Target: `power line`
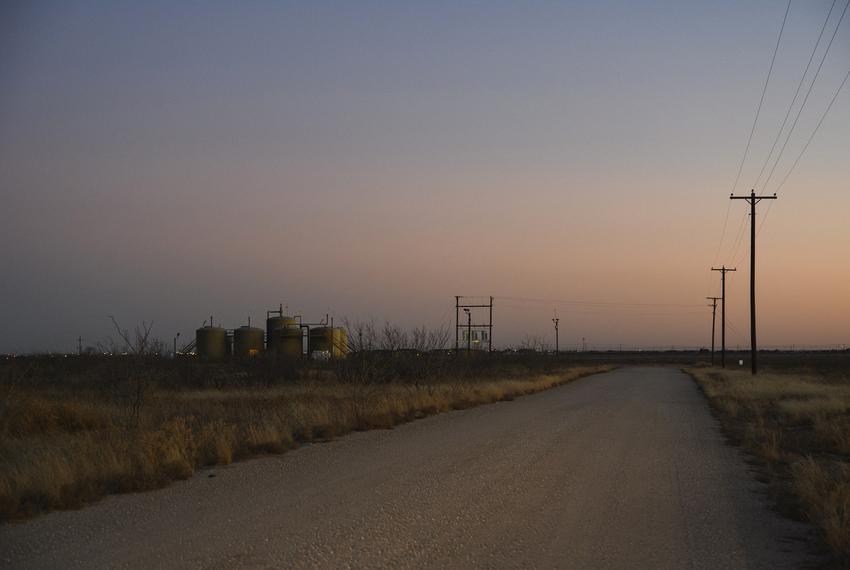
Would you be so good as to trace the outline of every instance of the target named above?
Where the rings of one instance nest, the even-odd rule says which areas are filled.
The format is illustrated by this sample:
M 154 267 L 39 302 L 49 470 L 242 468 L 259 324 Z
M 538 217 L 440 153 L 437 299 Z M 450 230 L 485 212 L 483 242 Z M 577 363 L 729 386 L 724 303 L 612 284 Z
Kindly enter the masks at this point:
M 715 264 L 722 248 L 723 243 L 728 222 L 729 216 L 731 209 L 731 202 L 728 202 L 727 208 L 723 223 L 721 235 L 720 242 L 713 258 L 712 265 Z
M 821 70 L 842 22 L 850 4 L 850 0 L 845 3 L 845 6 L 817 68 L 812 81 L 800 106 L 790 129 L 788 132 L 769 174 L 762 188 L 762 192 L 766 189 L 778 165 L 786 147 L 796 126 Z
M 785 12 L 779 34 L 770 64 L 767 76 L 765 81 L 756 113 L 748 138 L 744 154 L 741 161 L 732 190 L 732 194 L 736 190 L 751 144 L 752 139 L 756 128 L 765 96 L 772 72 L 779 47 L 790 8 L 791 0 L 789 0 Z
M 704 306 L 700 304 L 651 303 L 636 303 L 614 302 L 553 299 L 503 296 L 498 296 L 494 299 L 526 302 L 555 303 L 569 305 L 576 305 L 596 307 L 638 308 L 645 307 L 684 307 L 691 308 Z
M 777 188 L 777 192 L 783 186 L 797 165 L 813 139 L 833 105 L 839 94 L 850 77 L 850 70 L 848 70 L 826 109 L 822 115 L 817 125 L 787 173 Z M 848 0 L 848 5 L 850 5 L 850 0 Z
M 793 97 L 780 127 L 777 133 L 770 150 L 763 164 L 756 180 L 752 187 L 757 187 L 766 168 L 769 163 L 778 142 L 787 123 L 789 117 L 802 87 L 822 38 L 834 8 L 838 0 L 833 0 L 832 4 L 825 20 L 806 66 L 798 84 Z
M 731 201 L 727 205 L 727 209 L 725 214 L 721 232 L 720 239 L 711 264 L 713 267 L 717 262 L 723 246 L 729 217 L 731 210 Z M 710 274 L 707 278 L 707 283 L 710 279 Z
M 791 174 L 796 167 L 809 146 L 832 107 L 838 96 L 850 77 L 850 68 L 832 98 L 829 104 L 822 115 L 818 123 L 790 168 L 780 183 L 777 188 L 777 192 L 781 189 L 789 178 Z M 759 226 L 757 230 L 757 235 L 761 233 L 774 202 L 770 202 L 766 211 L 760 222 Z
M 726 261 L 735 261 L 743 239 L 743 236 L 746 225 L 747 214 L 745 211 L 741 218 L 741 219 L 732 250 L 730 250 L 730 255 L 726 259 Z M 737 262 L 734 264 L 737 265 Z
M 734 193 L 740 180 L 744 165 L 746 161 L 758 121 L 774 66 L 778 50 L 787 20 L 787 17 L 790 10 L 791 0 L 788 0 L 780 29 L 760 98 L 752 126 L 747 141 L 744 153 L 741 160 L 732 189 L 732 193 Z M 717 261 L 719 255 L 723 248 L 731 206 L 731 201 L 727 207 L 723 223 L 720 240 L 712 262 L 712 267 Z M 744 223 L 744 220 L 742 220 L 738 233 L 741 234 Z M 739 246 L 734 244 L 735 254 Z M 737 237 L 735 241 L 738 242 L 741 237 Z

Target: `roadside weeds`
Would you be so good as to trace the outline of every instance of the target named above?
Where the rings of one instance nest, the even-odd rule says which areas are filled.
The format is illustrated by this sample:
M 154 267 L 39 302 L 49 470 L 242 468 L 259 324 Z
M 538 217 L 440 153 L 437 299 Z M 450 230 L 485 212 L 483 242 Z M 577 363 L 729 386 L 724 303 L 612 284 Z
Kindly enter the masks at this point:
M 154 489 L 191 476 L 202 466 L 221 465 L 266 453 L 282 453 L 306 442 L 325 441 L 355 430 L 383 429 L 433 414 L 507 400 L 558 386 L 582 377 L 611 370 L 611 366 L 582 366 L 519 377 L 406 384 L 399 383 L 379 384 L 306 380 L 278 386 L 228 389 L 178 389 L 146 388 L 144 405 L 128 406 L 92 392 L 73 393 L 49 388 L 18 389 L 14 398 L 7 398 L 0 419 L 0 521 L 24 518 L 55 509 L 76 508 L 109 494 Z
M 820 529 L 824 545 L 829 552 L 829 564 L 835 567 L 850 567 L 850 418 L 847 413 L 850 408 L 850 385 L 845 378 L 810 374 L 788 373 L 762 373 L 755 377 L 746 372 L 721 370 L 713 368 L 688 368 L 684 370 L 695 380 L 719 415 L 724 431 L 733 443 L 738 444 L 762 461 L 769 489 L 784 514 L 811 522 Z

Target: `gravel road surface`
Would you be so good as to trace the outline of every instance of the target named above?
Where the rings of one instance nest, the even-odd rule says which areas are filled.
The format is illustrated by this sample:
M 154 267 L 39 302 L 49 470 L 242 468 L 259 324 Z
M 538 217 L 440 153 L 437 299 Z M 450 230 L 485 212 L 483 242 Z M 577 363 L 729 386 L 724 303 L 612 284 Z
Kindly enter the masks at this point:
M 427 418 L 389 430 L 356 433 L 328 443 L 305 446 L 297 451 L 200 472 L 193 478 L 158 491 L 110 497 L 83 510 L 52 513 L 24 523 L 0 526 L 0 565 L 7 568 L 165 568 L 415 567 L 666 568 L 797 568 L 811 561 L 806 554 L 810 528 L 773 513 L 740 452 L 726 445 L 704 399 L 689 378 L 672 368 L 625 368 L 516 400 Z

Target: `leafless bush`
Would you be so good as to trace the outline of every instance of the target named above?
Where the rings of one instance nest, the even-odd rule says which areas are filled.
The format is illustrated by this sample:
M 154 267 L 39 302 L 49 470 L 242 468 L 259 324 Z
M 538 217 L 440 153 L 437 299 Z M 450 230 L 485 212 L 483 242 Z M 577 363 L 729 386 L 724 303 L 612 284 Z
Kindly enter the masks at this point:
M 448 343 L 450 335 L 449 329 L 444 326 L 433 329 L 423 326 L 415 327 L 409 332 L 400 327 L 386 321 L 379 331 L 373 321 L 351 320 L 347 318 L 343 321 L 348 333 L 348 341 L 351 352 L 358 352 L 380 350 L 390 351 L 411 350 L 422 352 L 445 349 Z
M 138 427 L 142 412 L 153 386 L 156 373 L 151 367 L 145 365 L 143 361 L 128 361 L 122 360 L 113 362 L 109 368 L 109 374 L 112 397 L 120 412 L 120 416 L 123 420 L 123 424 L 127 427 Z
M 164 353 L 164 344 L 161 340 L 151 337 L 151 333 L 153 326 L 153 322 L 142 321 L 141 325 L 136 325 L 132 337 L 128 329 L 122 329 L 115 317 L 110 315 L 109 317 L 115 330 L 119 337 L 121 342 L 122 351 L 135 356 L 158 356 Z M 112 352 L 119 352 L 113 348 Z
M 523 350 L 531 350 L 535 352 L 551 352 L 551 343 L 539 336 L 535 335 L 526 335 L 521 342 L 519 348 Z
M 378 346 L 378 335 L 374 321 L 350 320 L 346 317 L 343 322 L 348 334 L 348 339 L 349 347 L 352 352 L 358 352 L 375 350 Z
M 404 330 L 397 326 L 392 324 L 387 321 L 382 328 L 379 347 L 383 350 L 395 351 L 409 347 L 409 341 L 408 334 Z

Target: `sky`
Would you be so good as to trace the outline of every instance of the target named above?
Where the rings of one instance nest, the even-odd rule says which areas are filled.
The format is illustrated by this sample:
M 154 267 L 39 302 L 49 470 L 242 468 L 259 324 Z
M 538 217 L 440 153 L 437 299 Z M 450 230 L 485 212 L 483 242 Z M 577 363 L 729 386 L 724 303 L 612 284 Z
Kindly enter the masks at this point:
M 375 319 L 405 326 L 454 326 L 454 295 L 493 296 L 495 346 L 517 345 L 531 335 L 551 342 L 553 313 L 558 311 L 561 348 L 619 346 L 704 346 L 710 343 L 711 315 L 705 296 L 719 295 L 719 276 L 710 265 L 738 266 L 727 280 L 728 344 L 748 347 L 748 221 L 745 202 L 727 199 L 753 187 L 791 101 L 833 0 L 792 0 L 759 117 L 738 185 L 734 186 L 787 5 L 781 0 L 530 2 L 139 2 L 73 1 L 4 3 L 0 9 L 0 312 L 0 352 L 65 351 L 114 337 L 108 315 L 127 327 L 153 320 L 154 334 L 169 342 L 178 331 L 184 340 L 211 315 L 227 328 L 260 321 L 280 303 L 309 320 Z M 850 344 L 850 89 L 847 84 L 773 204 L 759 203 L 758 268 L 759 345 Z M 842 22 L 766 192 L 772 195 L 814 129 L 850 66 L 850 13 Z M 785 132 L 789 128 L 847 0 L 837 0 Z

